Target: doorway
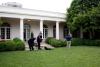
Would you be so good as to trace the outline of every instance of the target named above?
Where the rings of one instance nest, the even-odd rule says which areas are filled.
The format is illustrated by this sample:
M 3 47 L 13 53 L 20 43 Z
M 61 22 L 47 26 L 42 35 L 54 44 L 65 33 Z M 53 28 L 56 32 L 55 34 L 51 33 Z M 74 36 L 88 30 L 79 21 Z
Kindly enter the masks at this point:
M 48 26 L 47 25 L 43 25 L 43 39 L 47 38 L 48 36 Z
M 28 24 L 24 24 L 24 40 L 27 41 L 29 40 L 31 36 L 30 29 L 30 25 Z

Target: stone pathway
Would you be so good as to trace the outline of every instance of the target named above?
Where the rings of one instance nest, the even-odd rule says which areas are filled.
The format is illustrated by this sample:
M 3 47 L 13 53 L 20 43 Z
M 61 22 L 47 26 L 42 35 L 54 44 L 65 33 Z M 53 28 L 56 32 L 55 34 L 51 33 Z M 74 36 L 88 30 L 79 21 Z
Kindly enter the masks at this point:
M 41 45 L 41 49 L 44 49 L 44 47 L 51 48 L 49 49 L 54 49 L 54 47 L 50 45 L 45 43 L 46 42 L 42 42 Z M 25 50 L 29 50 L 29 48 L 28 43 L 25 43 Z M 38 50 L 37 47 L 34 46 L 34 50 Z

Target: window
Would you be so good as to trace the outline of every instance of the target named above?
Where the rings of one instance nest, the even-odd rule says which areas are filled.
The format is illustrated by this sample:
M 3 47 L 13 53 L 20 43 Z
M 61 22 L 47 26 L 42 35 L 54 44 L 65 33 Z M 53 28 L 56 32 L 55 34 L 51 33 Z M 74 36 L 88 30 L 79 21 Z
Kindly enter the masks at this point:
M 43 25 L 43 37 L 44 39 L 48 37 L 48 29 L 47 25 Z
M 10 25 L 7 23 L 3 23 L 0 27 L 0 31 L 1 39 L 10 39 Z

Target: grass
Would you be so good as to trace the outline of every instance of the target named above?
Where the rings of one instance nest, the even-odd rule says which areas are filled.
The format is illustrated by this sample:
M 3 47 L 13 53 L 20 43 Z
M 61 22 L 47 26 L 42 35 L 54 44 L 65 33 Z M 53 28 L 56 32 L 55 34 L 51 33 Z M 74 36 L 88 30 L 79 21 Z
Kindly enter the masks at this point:
M 53 50 L 47 50 L 31 51 L 20 51 L 4 52 L 0 52 L 0 67 L 99 67 L 100 65 L 100 47 L 89 47 L 79 46 L 81 47 L 77 46 L 79 47 L 71 47 L 70 49 L 66 48 L 57 48 Z

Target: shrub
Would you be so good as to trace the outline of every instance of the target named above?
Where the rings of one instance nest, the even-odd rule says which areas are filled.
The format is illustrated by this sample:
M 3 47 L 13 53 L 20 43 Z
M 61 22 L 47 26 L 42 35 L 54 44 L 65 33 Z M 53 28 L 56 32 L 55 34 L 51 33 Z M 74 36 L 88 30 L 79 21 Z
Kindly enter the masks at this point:
M 96 40 L 96 46 L 100 46 L 100 40 Z
M 82 39 L 77 38 L 73 38 L 72 41 L 71 45 L 74 46 L 81 46 L 83 44 L 82 41 L 83 43 Z
M 14 40 L 8 40 L 0 41 L 0 51 L 11 51 L 20 50 L 24 50 L 25 49 L 25 45 L 24 44 L 20 39 L 16 38 L 12 39 Z
M 21 41 L 19 38 L 14 38 L 13 41 L 16 42 Z
M 5 41 L 0 41 L 0 51 L 2 51 L 6 50 L 6 47 L 5 49 L 6 45 Z
M 14 42 L 10 40 L 6 41 L 1 41 L 0 44 L 0 51 L 11 51 L 15 50 L 16 47 Z
M 23 42 L 18 38 L 14 38 L 13 40 L 16 44 L 16 50 L 24 50 L 25 48 L 24 42 Z
M 72 41 L 72 46 L 82 46 L 80 45 L 87 46 L 100 46 L 100 40 L 92 40 L 86 39 L 74 38 Z
M 56 38 L 48 37 L 45 42 L 53 46 L 54 47 L 62 47 L 66 46 L 66 41 L 60 40 L 54 39 Z
M 45 42 L 49 44 L 49 42 L 52 38 L 53 40 L 53 37 L 50 37 L 46 38 Z
M 11 40 L 5 42 L 7 47 L 6 48 L 7 51 L 14 51 L 16 47 L 15 42 L 14 42 Z
M 95 40 L 83 39 L 77 38 L 73 38 L 72 40 L 72 44 L 70 45 L 75 46 L 100 46 L 100 40 Z M 55 47 L 63 47 L 67 45 L 66 41 L 62 40 L 58 40 L 54 38 L 50 37 L 48 37 L 45 42 Z

